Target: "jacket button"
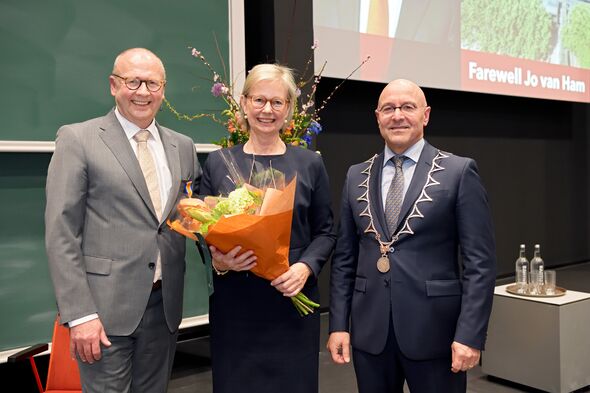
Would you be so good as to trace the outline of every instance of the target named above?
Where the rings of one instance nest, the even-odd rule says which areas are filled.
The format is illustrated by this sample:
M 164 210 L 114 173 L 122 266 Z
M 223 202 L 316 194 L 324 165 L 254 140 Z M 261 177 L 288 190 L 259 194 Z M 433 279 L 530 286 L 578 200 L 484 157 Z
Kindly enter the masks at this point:
M 158 230 L 158 234 L 161 234 L 163 230 L 162 227 L 159 227 Z
M 152 270 L 155 268 L 155 263 L 149 263 L 148 266 L 149 269 Z

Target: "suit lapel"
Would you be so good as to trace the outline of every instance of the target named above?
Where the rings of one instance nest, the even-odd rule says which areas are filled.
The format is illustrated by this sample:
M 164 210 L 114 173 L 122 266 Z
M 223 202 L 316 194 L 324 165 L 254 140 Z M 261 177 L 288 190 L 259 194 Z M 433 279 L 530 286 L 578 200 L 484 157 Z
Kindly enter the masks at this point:
M 174 207 L 180 186 L 181 178 L 180 160 L 177 142 L 172 134 L 167 130 L 157 125 L 158 127 L 171 174 L 172 184 L 168 199 L 163 211 L 162 216 L 163 221 L 168 216 Z
M 153 216 L 157 219 L 156 213 L 150 198 L 148 189 L 138 161 L 124 132 L 113 111 L 105 116 L 102 131 L 99 135 L 105 144 L 111 151 L 116 159 L 127 174 L 129 178 Z
M 433 159 L 438 151 L 426 142 L 416 166 L 410 185 L 404 197 L 400 213 L 399 225 L 403 224 L 404 221 L 414 203 L 419 196 L 423 188 L 426 183 L 428 174 L 431 168 Z
M 371 171 L 369 186 L 369 192 L 372 212 L 372 216 L 377 218 L 376 222 L 374 222 L 377 231 L 378 231 L 388 239 L 391 238 L 386 224 L 381 192 L 381 183 L 384 154 L 383 152 L 375 158 Z

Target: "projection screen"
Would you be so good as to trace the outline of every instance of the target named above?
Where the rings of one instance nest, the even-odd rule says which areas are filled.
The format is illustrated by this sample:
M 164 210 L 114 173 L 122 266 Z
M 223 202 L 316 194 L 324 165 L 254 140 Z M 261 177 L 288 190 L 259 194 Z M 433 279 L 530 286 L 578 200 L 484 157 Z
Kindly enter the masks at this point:
M 316 74 L 325 65 L 322 76 L 344 78 L 369 55 L 371 59 L 358 71 L 352 75 L 351 79 L 384 83 L 396 78 L 410 79 L 425 87 L 582 102 L 590 102 L 590 0 L 314 0 L 314 37 L 319 43 L 314 55 Z

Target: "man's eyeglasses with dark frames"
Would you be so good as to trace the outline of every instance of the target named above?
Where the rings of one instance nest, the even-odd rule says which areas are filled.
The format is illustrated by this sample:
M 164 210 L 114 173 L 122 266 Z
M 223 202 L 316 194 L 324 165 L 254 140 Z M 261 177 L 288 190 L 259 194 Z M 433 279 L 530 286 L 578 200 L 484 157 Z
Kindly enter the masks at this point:
M 419 109 L 425 107 L 423 106 L 420 107 L 410 103 L 407 103 L 400 106 L 386 105 L 377 110 L 381 114 L 385 116 L 392 116 L 398 108 L 402 114 L 407 115 L 413 115 Z
M 138 90 L 143 82 L 147 88 L 151 92 L 156 92 L 160 90 L 166 83 L 166 81 L 147 80 L 143 80 L 138 78 L 126 78 L 113 73 L 112 76 L 119 78 L 123 80 L 126 87 L 130 90 Z

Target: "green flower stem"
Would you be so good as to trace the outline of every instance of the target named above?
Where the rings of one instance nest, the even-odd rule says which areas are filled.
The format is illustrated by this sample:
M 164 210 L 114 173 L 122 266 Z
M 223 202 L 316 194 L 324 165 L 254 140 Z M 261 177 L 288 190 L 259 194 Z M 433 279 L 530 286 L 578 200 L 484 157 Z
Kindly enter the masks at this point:
M 303 303 L 314 308 L 318 308 L 320 306 L 319 304 L 314 302 L 307 297 L 307 296 L 300 292 L 296 297 Z
M 291 300 L 297 310 L 301 316 L 304 316 L 314 312 L 314 308 L 319 308 L 319 304 L 314 302 L 301 292 L 292 298 L 291 296 Z
M 313 312 L 313 309 L 310 308 L 302 303 L 297 299 L 293 298 L 291 298 L 293 303 L 301 317 L 302 316 L 308 315 L 308 314 Z

